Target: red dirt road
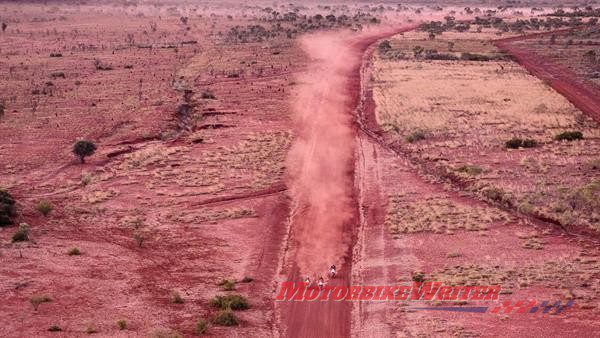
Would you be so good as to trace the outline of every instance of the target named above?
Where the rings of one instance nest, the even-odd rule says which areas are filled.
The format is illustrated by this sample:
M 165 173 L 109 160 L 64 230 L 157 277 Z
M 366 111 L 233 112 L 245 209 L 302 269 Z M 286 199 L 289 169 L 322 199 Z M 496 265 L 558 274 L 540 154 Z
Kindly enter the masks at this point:
M 532 35 L 496 40 L 493 43 L 501 50 L 507 52 L 513 55 L 517 61 L 533 75 L 543 80 L 558 92 L 567 98 L 571 103 L 597 121 L 600 122 L 600 90 L 594 86 L 577 79 L 577 75 L 571 71 L 553 62 L 547 58 L 516 46 L 513 42 L 535 38 L 540 36 L 540 34 L 532 34 Z M 554 32 L 544 33 L 549 34 Z
M 342 34 L 325 34 L 308 37 L 304 42 L 304 50 L 317 61 L 303 79 L 296 105 L 298 135 L 296 143 L 292 145 L 288 162 L 296 164 L 287 168 L 302 168 L 289 174 L 289 183 L 293 203 L 290 237 L 291 251 L 286 253 L 286 260 L 291 263 L 283 268 L 288 280 L 299 281 L 308 274 L 314 279 L 325 273 L 330 264 L 335 263 L 341 271 L 338 277 L 328 283 L 332 285 L 350 285 L 353 241 L 355 240 L 359 216 L 354 168 L 357 134 L 353 111 L 360 102 L 360 71 L 363 54 L 371 44 L 384 37 L 415 28 L 411 26 L 400 28 L 368 32 L 359 36 L 349 36 Z M 280 305 L 281 321 L 280 326 L 285 335 L 291 337 L 346 337 L 350 335 L 352 306 L 351 302 L 317 301 L 313 302 L 293 302 Z

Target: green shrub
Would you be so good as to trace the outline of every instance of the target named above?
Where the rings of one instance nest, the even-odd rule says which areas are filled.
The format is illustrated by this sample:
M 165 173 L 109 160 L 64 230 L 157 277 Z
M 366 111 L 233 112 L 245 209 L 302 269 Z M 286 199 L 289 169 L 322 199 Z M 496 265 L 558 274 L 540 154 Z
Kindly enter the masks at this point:
M 41 200 L 36 206 L 36 210 L 42 214 L 44 216 L 48 216 L 51 211 L 53 210 L 53 206 L 50 202 L 46 200 Z
M 537 142 L 533 139 L 532 139 L 513 138 L 505 142 L 505 144 L 506 148 L 510 149 L 527 148 L 532 148 L 537 146 Z
M 30 302 L 35 310 L 36 312 L 40 304 L 44 303 L 51 302 L 51 298 L 49 296 L 45 295 L 36 295 L 38 296 L 33 296 L 30 298 Z
M 184 303 L 184 301 L 181 295 L 176 291 L 172 291 L 171 294 L 171 302 L 175 304 L 180 304 Z
M 125 330 L 127 327 L 127 321 L 123 319 L 121 319 L 117 321 L 117 325 L 120 331 L 121 330 Z
M 245 276 L 247 277 L 245 277 L 240 281 L 244 283 L 249 283 L 253 281 L 253 278 L 251 277 Z
M 420 283 L 424 282 L 425 278 L 425 277 L 424 273 L 420 272 L 413 272 L 412 275 L 412 280 L 415 282 Z
M 58 332 L 63 330 L 57 325 L 53 325 L 48 328 L 48 331 L 53 332 Z
M 392 47 L 389 40 L 383 40 L 378 46 L 378 48 L 379 52 L 383 54 L 392 49 Z
M 98 329 L 93 325 L 88 325 L 85 330 L 84 332 L 88 334 L 93 334 L 98 332 Z
M 456 169 L 456 171 L 470 175 L 474 176 L 477 175 L 481 174 L 483 171 L 483 169 L 477 166 L 473 165 L 464 165 Z
M 235 281 L 234 281 L 226 279 L 222 281 L 217 285 L 221 286 L 224 291 L 233 291 L 235 288 Z
M 461 54 L 461 60 L 470 61 L 488 61 L 496 59 L 496 58 L 485 55 L 465 52 Z
M 556 135 L 555 138 L 556 140 L 561 141 L 565 140 L 568 141 L 579 140 L 583 139 L 583 135 L 582 132 L 578 131 L 567 131 Z
M 413 143 L 418 141 L 423 140 L 426 138 L 426 135 L 424 131 L 420 130 L 417 130 L 412 132 L 406 137 L 406 141 L 410 143 Z
M 233 311 L 230 309 L 226 309 L 218 312 L 214 318 L 213 323 L 223 326 L 233 326 L 238 325 L 238 320 L 235 315 Z
M 249 308 L 249 305 L 246 299 L 242 296 L 238 294 L 231 294 L 233 295 L 217 296 L 210 301 L 210 306 L 224 310 L 229 308 L 233 310 L 245 310 Z
M 13 224 L 12 218 L 15 214 L 15 201 L 9 193 L 5 191 L 0 189 L 0 227 L 1 227 Z
M 195 332 L 198 334 L 202 334 L 206 333 L 208 329 L 208 325 L 206 321 L 203 319 L 199 319 L 196 323 Z
M 4 115 L 5 111 L 5 107 L 3 103 L 1 101 L 0 103 L 0 117 L 2 117 Z
M 85 140 L 79 140 L 74 144 L 72 152 L 77 156 L 80 158 L 81 163 L 85 163 L 85 157 L 93 155 L 95 151 L 97 148 L 95 144 L 93 142 Z
M 29 225 L 26 223 L 21 223 L 18 230 L 14 233 L 12 237 L 12 241 L 13 243 L 18 242 L 28 241 L 29 239 Z
M 81 254 L 80 250 L 78 249 L 80 248 L 74 247 L 68 250 L 68 255 L 71 256 L 77 256 Z

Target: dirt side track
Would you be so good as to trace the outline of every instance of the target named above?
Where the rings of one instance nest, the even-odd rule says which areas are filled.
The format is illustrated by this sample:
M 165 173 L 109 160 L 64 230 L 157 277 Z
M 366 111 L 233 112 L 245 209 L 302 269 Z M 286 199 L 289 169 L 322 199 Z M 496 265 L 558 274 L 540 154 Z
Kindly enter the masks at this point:
M 585 83 L 581 80 L 571 71 L 553 62 L 547 58 L 533 53 L 525 49 L 520 48 L 512 43 L 535 38 L 541 34 L 533 34 L 524 36 L 495 40 L 492 42 L 502 51 L 509 53 L 514 56 L 517 62 L 527 69 L 531 74 L 543 80 L 558 92 L 567 98 L 571 103 L 594 119 L 600 122 L 600 89 L 595 86 Z M 565 31 L 543 33 L 546 35 L 553 33 L 560 33 Z

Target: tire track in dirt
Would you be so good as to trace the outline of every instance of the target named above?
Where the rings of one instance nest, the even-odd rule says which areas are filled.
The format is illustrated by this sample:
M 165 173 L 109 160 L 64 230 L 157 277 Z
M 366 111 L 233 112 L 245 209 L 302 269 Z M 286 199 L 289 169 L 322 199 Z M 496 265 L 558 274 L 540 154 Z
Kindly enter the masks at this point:
M 416 26 L 367 32 L 358 36 L 345 33 L 328 33 L 309 36 L 303 40 L 303 46 L 308 55 L 314 59 L 314 65 L 301 80 L 302 85 L 295 105 L 297 134 L 288 159 L 288 183 L 293 206 L 290 218 L 290 247 L 287 251 L 282 273 L 291 281 L 300 281 L 303 276 L 310 275 L 313 279 L 325 273 L 330 264 L 335 263 L 339 268 L 338 278 L 330 281 L 329 285 L 350 285 L 352 265 L 352 251 L 360 216 L 356 193 L 355 170 L 357 131 L 353 111 L 360 103 L 361 65 L 363 54 L 369 46 L 381 38 L 412 29 Z M 350 302 L 319 301 L 315 302 L 290 302 L 279 305 L 280 321 L 279 326 L 287 337 L 346 337 L 350 335 L 351 315 L 352 306 Z

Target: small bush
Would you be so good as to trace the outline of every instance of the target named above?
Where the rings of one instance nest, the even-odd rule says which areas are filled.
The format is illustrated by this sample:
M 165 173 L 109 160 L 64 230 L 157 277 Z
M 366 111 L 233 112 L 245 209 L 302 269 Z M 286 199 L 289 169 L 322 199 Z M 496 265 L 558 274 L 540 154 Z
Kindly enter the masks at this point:
M 378 45 L 378 49 L 381 54 L 385 53 L 392 49 L 392 47 L 389 40 L 384 40 Z
M 198 334 L 202 334 L 206 333 L 208 329 L 208 325 L 206 321 L 203 319 L 199 319 L 196 323 L 195 332 Z
M 224 291 L 231 291 L 235 289 L 235 281 L 234 281 L 226 279 L 222 281 L 217 285 L 221 286 Z
M 410 143 L 413 143 L 422 140 L 426 139 L 426 135 L 424 131 L 420 130 L 416 130 L 411 133 L 406 137 L 406 141 Z
M 175 291 L 172 291 L 171 294 L 171 302 L 175 304 L 180 304 L 184 303 L 184 301 L 182 297 L 179 292 Z
M 113 69 L 112 66 L 104 64 L 101 60 L 97 59 L 94 60 L 94 65 L 96 70 L 104 71 L 108 71 Z
M 50 74 L 53 79 L 60 78 L 61 78 L 65 79 L 66 77 L 65 73 L 63 72 L 54 72 Z
M 245 276 L 247 277 L 245 277 L 240 281 L 244 283 L 249 283 L 253 281 L 253 278 L 251 277 Z
M 81 254 L 80 250 L 78 249 L 80 248 L 74 247 L 70 249 L 69 249 L 67 253 L 68 253 L 69 256 L 77 256 Z
M 36 206 L 36 210 L 41 213 L 44 217 L 48 216 L 53 209 L 53 205 L 48 201 L 44 200 L 41 200 Z
M 582 132 L 578 131 L 567 131 L 556 135 L 555 138 L 556 140 L 561 141 L 565 140 L 568 141 L 579 140 L 583 139 L 583 135 Z
M 213 322 L 214 323 L 218 325 L 225 326 L 233 326 L 238 325 L 238 320 L 235 315 L 233 311 L 230 309 L 226 309 L 218 312 L 216 316 L 214 317 Z
M 120 330 L 125 330 L 127 327 L 127 321 L 123 319 L 121 319 L 116 322 L 119 329 Z
M 461 54 L 461 60 L 470 61 L 488 61 L 496 59 L 496 58 L 485 55 L 480 54 L 468 53 L 466 52 Z
M 53 332 L 58 332 L 63 330 L 57 325 L 53 325 L 48 328 L 48 331 Z
M 0 103 L 0 117 L 2 117 L 4 115 L 5 111 L 5 107 L 3 103 L 1 101 Z
M 50 57 L 56 58 L 64 56 L 60 53 L 52 53 L 51 52 Z
M 530 139 L 513 138 L 505 142 L 505 147 L 509 149 L 528 148 L 532 148 L 537 146 L 537 141 Z
M 88 334 L 93 334 L 98 332 L 98 330 L 94 325 L 91 325 L 87 326 L 84 332 Z
M 420 283 L 424 282 L 425 278 L 425 277 L 424 273 L 420 272 L 413 272 L 412 275 L 412 280 L 415 282 Z
M 49 296 L 45 295 L 40 295 L 36 296 L 32 296 L 30 299 L 30 302 L 35 310 L 36 312 L 40 304 L 44 303 L 51 302 L 51 298 Z
M 1 227 L 13 224 L 12 218 L 15 213 L 15 201 L 11 195 L 6 191 L 0 189 L 0 227 Z
M 456 171 L 467 174 L 473 176 L 481 174 L 483 171 L 483 169 L 477 166 L 473 165 L 464 165 L 456 169 Z
M 14 233 L 12 237 L 12 241 L 13 243 L 18 242 L 28 241 L 29 239 L 29 225 L 26 223 L 21 223 L 18 230 Z
M 72 152 L 77 156 L 78 156 L 81 162 L 81 163 L 85 163 L 85 157 L 93 155 L 97 148 L 95 144 L 93 142 L 85 140 L 79 140 L 74 144 Z
M 216 99 L 216 96 L 211 92 L 207 90 L 202 92 L 201 97 L 203 99 L 209 99 L 213 100 Z
M 217 296 L 210 301 L 210 306 L 224 310 L 228 308 L 234 310 L 245 310 L 249 308 L 249 305 L 245 297 L 237 294 L 232 294 L 234 295 Z

